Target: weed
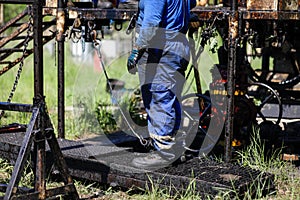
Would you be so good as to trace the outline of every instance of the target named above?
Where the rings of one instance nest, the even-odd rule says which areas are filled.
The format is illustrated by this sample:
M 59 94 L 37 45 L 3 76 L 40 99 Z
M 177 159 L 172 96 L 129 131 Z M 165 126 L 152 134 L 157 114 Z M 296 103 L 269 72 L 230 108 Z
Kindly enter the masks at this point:
M 98 123 L 99 123 L 101 128 L 104 132 L 105 133 L 109 133 L 117 130 L 117 124 L 115 120 L 114 116 L 112 113 L 112 106 L 109 105 L 102 102 L 99 102 L 97 107 L 96 112 Z

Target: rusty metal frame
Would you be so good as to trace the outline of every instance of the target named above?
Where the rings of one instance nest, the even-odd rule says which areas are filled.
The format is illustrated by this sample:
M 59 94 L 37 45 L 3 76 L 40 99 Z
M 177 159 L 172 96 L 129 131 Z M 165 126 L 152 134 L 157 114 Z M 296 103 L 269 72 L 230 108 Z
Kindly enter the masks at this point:
M 3 200 L 16 199 L 44 199 L 59 195 L 64 195 L 68 194 L 69 199 L 79 199 L 77 192 L 70 175 L 67 166 L 51 125 L 50 118 L 46 112 L 44 101 L 37 100 L 33 107 L 30 105 L 21 105 L 31 111 L 32 115 L 29 123 L 21 146 L 19 152 L 10 181 L 8 185 L 1 185 L 1 189 L 6 191 Z M 65 185 L 47 190 L 46 191 L 45 178 L 45 141 L 47 140 L 57 168 L 61 174 Z M 35 164 L 36 168 L 34 169 L 35 173 L 35 186 L 34 190 L 19 188 L 18 184 L 24 171 L 24 167 L 30 155 L 32 155 L 35 159 Z M 15 108 L 7 107 L 6 110 L 18 110 Z M 34 145 L 34 151 L 32 154 L 32 145 Z
M 5 196 L 3 198 L 4 200 L 17 199 L 44 199 L 58 195 L 64 195 L 71 199 L 79 199 L 79 197 L 71 177 L 54 133 L 54 130 L 51 123 L 50 118 L 47 112 L 44 94 L 43 73 L 43 44 L 43 36 L 41 31 L 43 24 L 43 15 L 42 13 L 44 2 L 37 0 L 31 1 L 0 1 L 0 3 L 21 3 L 25 4 L 32 3 L 33 23 L 33 42 L 34 50 L 33 48 L 34 58 L 34 92 L 33 105 L 2 103 L 0 105 L 1 109 L 6 110 L 32 112 L 32 115 L 24 138 L 22 144 L 10 181 L 6 188 Z M 45 156 L 46 139 L 53 154 L 55 163 L 62 175 L 65 186 L 55 188 L 48 190 L 46 188 Z M 24 170 L 24 166 L 31 152 L 32 144 L 34 147 L 34 152 L 33 156 L 35 169 L 34 168 L 35 182 L 34 189 L 24 194 L 18 194 L 18 185 Z
M 300 14 L 299 10 L 250 10 L 245 7 L 239 6 L 237 0 L 232 0 L 234 1 L 230 1 L 230 7 L 218 7 L 214 6 L 202 7 L 196 7 L 191 11 L 198 15 L 200 21 L 208 21 L 216 16 L 221 15 L 225 16 L 224 20 L 227 20 L 228 26 L 228 48 L 229 46 L 228 57 L 227 80 L 228 81 L 227 88 L 228 106 L 226 111 L 225 134 L 225 161 L 230 162 L 232 155 L 232 149 L 231 145 L 233 133 L 234 109 L 234 99 L 235 83 L 236 61 L 236 54 L 237 42 L 240 37 L 242 23 L 247 20 L 265 20 L 263 21 L 272 20 L 300 20 Z
M 231 158 L 231 145 L 233 126 L 233 116 L 235 79 L 236 63 L 236 53 L 237 41 L 239 38 L 239 31 L 242 20 L 300 20 L 300 13 L 297 11 L 272 11 L 266 10 L 262 11 L 254 10 L 248 10 L 244 7 L 238 7 L 238 0 L 232 0 L 230 6 L 231 7 L 197 7 L 191 10 L 199 16 L 200 20 L 209 20 L 214 16 L 220 14 L 225 14 L 229 29 L 228 35 L 229 43 L 228 41 L 229 49 L 228 58 L 229 62 L 228 73 L 228 104 L 225 135 L 226 140 L 225 143 L 225 159 L 228 163 Z M 56 37 L 57 42 L 58 76 L 58 123 L 59 137 L 64 138 L 64 63 L 64 30 L 66 26 L 71 25 L 74 20 L 79 16 L 83 19 L 88 21 L 105 20 L 111 19 L 123 21 L 128 20 L 136 13 L 136 10 L 118 9 L 79 8 L 73 7 L 65 7 L 63 0 L 58 0 L 57 13 L 57 17 L 61 20 L 62 24 L 57 23 L 57 27 L 59 27 Z M 42 48 L 42 40 L 39 31 L 42 25 L 41 19 L 42 13 L 41 2 L 34 0 L 26 0 L 22 1 L 14 0 L 0 0 L 0 3 L 25 3 L 29 4 L 34 3 L 37 7 L 32 8 L 35 13 L 35 26 L 34 57 L 35 68 L 34 69 L 35 77 L 34 92 L 34 98 L 39 102 L 44 102 L 43 85 L 43 70 L 41 66 L 43 65 Z M 28 107 L 21 108 L 14 105 L 16 109 L 21 109 L 29 110 Z M 42 149 L 44 148 L 42 144 L 37 146 Z M 43 127 L 44 125 L 42 121 L 39 126 Z M 42 182 L 38 187 L 43 187 Z M 40 156 L 43 156 L 41 152 Z

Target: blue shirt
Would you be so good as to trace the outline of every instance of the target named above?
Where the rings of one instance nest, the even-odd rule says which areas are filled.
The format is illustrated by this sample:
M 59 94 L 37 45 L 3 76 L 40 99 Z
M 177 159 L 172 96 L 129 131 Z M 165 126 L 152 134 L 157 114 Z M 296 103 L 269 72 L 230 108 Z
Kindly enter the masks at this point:
M 168 31 L 166 32 L 182 33 L 186 34 L 188 27 L 189 20 L 190 16 L 190 8 L 196 5 L 196 0 L 140 0 L 139 5 L 139 14 L 137 24 L 137 30 L 138 36 L 136 42 L 136 46 L 140 48 L 147 48 L 151 40 L 156 34 L 158 29 Z

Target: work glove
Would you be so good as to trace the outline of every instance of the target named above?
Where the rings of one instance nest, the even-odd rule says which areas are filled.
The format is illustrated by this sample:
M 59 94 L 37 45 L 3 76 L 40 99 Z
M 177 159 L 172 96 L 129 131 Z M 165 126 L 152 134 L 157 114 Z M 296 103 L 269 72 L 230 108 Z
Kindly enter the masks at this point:
M 141 57 L 143 53 L 143 51 L 141 50 L 135 49 L 134 48 L 128 58 L 127 63 L 127 69 L 130 74 L 135 74 L 137 72 L 137 68 L 136 66 L 138 61 Z

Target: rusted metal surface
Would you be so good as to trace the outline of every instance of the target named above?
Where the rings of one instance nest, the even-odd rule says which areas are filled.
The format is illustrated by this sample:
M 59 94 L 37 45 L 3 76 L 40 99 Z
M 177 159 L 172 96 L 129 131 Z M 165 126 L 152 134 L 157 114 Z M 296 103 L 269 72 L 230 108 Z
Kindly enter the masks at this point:
M 240 13 L 243 15 L 243 19 L 264 20 L 300 20 L 300 13 L 296 11 L 244 11 Z
M 234 111 L 234 96 L 235 86 L 236 60 L 237 52 L 236 54 L 237 44 L 237 40 L 239 36 L 239 19 L 238 21 L 239 14 L 237 8 L 237 0 L 233 1 L 232 2 L 231 8 L 231 12 L 229 15 L 228 22 L 229 26 L 228 31 L 228 58 L 227 81 L 227 99 L 228 97 L 227 104 L 226 118 L 225 127 L 225 160 L 226 162 L 230 162 L 232 158 L 232 145 L 233 133 Z
M 42 127 L 40 127 L 40 131 L 35 132 L 35 141 L 34 145 L 35 151 L 35 170 L 34 168 L 35 174 L 35 178 L 34 185 L 35 191 L 38 191 L 39 193 L 39 199 L 45 199 L 46 197 L 46 193 L 45 195 L 46 189 L 46 175 L 45 171 L 46 169 L 45 165 L 46 161 L 45 155 L 45 135 L 44 131 Z
M 272 20 L 300 20 L 300 14 L 298 11 L 292 10 L 249 10 L 242 8 L 238 8 L 238 10 L 243 19 L 250 19 L 257 20 L 261 19 Z M 231 12 L 230 11 L 228 7 L 220 7 L 222 8 L 214 7 L 196 7 L 192 9 L 192 12 L 197 14 L 199 16 L 199 20 L 209 20 L 213 17 L 217 15 L 227 15 Z
M 22 61 L 22 59 L 21 58 L 17 58 L 13 61 L 11 61 L 7 63 L 7 65 L 0 70 L 0 76 L 2 75 L 11 69 Z M 43 45 L 47 43 L 53 39 L 55 37 L 53 36 L 45 36 L 43 41 Z M 32 49 L 28 49 L 24 54 L 24 58 L 26 58 L 32 54 L 34 50 L 33 47 Z M 6 54 L 1 56 L 0 58 L 3 58 L 4 59 L 10 55 L 12 54 L 8 53 Z M 15 47 L 19 47 L 21 48 L 23 44 L 23 42 L 22 42 Z M 6 64 L 5 62 L 2 64 Z
M 120 9 L 104 9 L 92 8 L 88 9 L 82 8 L 70 8 L 68 9 L 69 19 L 74 19 L 78 17 L 79 16 L 87 20 L 107 19 L 122 20 L 130 20 L 130 19 L 137 11 L 138 10 Z
M 43 27 L 42 18 L 43 18 L 42 13 L 42 2 L 38 1 L 34 1 L 36 2 L 32 5 L 33 19 L 33 32 L 34 60 L 34 97 L 35 99 L 39 99 L 44 98 L 44 85 L 43 76 L 44 78 L 43 69 L 43 44 L 43 39 L 42 34 L 43 34 L 41 30 L 43 30 L 42 25 Z
M 23 24 L 15 31 L 9 36 L 4 38 L 0 40 L 0 48 L 2 47 L 14 38 L 21 34 L 22 33 L 28 28 L 29 24 L 25 23 L 26 24 Z
M 47 189 L 46 194 L 46 198 L 49 198 L 54 197 L 60 195 L 64 195 L 64 198 L 67 199 L 77 200 L 80 198 L 77 196 L 69 195 L 65 195 L 68 194 L 77 193 L 75 188 L 73 184 L 69 183 L 71 184 L 67 184 L 64 186 L 57 187 L 55 188 Z
M 247 1 L 247 7 L 243 7 L 238 1 L 231 1 L 230 7 L 196 7 L 191 11 L 198 15 L 200 21 L 209 22 L 216 17 L 217 21 L 217 24 L 226 30 L 220 33 L 224 40 L 222 41 L 228 43 L 228 62 L 229 60 L 227 71 L 228 83 L 227 81 L 228 105 L 226 115 L 227 115 L 225 127 L 225 159 L 229 162 L 231 155 L 231 134 L 233 134 L 234 118 L 234 114 L 233 109 L 235 105 L 233 95 L 235 85 L 235 81 L 237 78 L 235 73 L 237 65 L 235 60 L 236 58 L 237 41 L 243 37 L 245 33 L 244 28 L 245 22 L 251 22 L 251 28 L 255 29 L 257 24 L 272 23 L 282 22 L 283 20 L 288 23 L 289 20 L 295 21 L 300 19 L 300 15 L 295 6 L 293 1 L 280 1 L 280 5 L 278 5 L 278 1 L 265 0 L 267 1 Z M 268 37 L 275 32 L 264 32 L 256 29 L 261 37 Z M 288 5 L 292 5 L 295 7 L 288 7 Z M 228 28 L 228 34 L 225 32 Z
M 44 31 L 43 40 L 43 45 L 45 44 L 54 38 L 54 34 L 53 33 L 49 34 L 44 33 L 50 31 L 52 26 L 56 24 L 54 22 L 53 20 L 51 21 L 43 22 L 43 33 Z M 20 52 L 23 46 L 24 48 L 25 39 L 28 37 L 26 36 L 19 35 L 19 36 L 11 38 L 11 40 L 9 41 L 15 40 L 13 41 L 18 41 L 18 44 L 14 44 L 13 50 L 14 49 L 20 49 Z M 0 58 L 0 60 L 3 60 L 10 56 L 12 53 L 13 52 L 9 52 L 5 53 L 1 53 Z M 28 41 L 29 39 L 29 42 L 33 38 L 31 34 L 30 33 Z M 0 75 L 2 74 L 0 71 Z
M 22 61 L 22 59 L 21 58 L 17 58 L 16 60 L 9 62 L 7 66 L 3 67 L 0 72 L 0 76 L 7 72 L 8 71 Z M 24 53 L 24 58 L 28 57 L 33 52 L 33 48 L 32 50 L 29 50 Z
M 278 0 L 264 0 L 260 1 L 254 0 L 247 0 L 247 9 L 250 10 L 271 10 L 276 11 L 278 7 Z
M 43 15 L 51 15 L 55 16 L 57 14 L 58 0 L 46 0 L 45 7 L 44 5 L 43 11 Z

